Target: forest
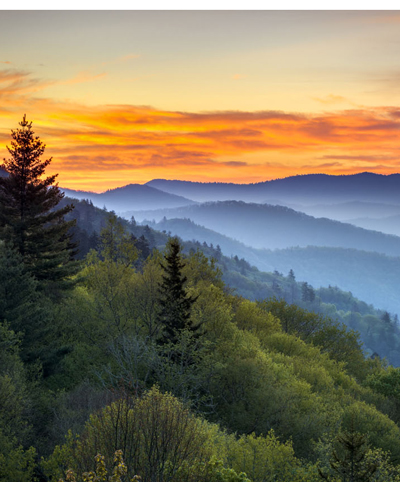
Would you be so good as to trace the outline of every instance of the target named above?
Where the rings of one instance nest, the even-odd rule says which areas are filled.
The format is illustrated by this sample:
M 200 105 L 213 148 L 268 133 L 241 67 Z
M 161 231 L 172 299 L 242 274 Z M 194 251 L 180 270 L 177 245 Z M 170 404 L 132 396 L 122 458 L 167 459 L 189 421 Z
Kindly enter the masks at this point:
M 219 246 L 182 239 L 93 206 L 92 202 L 66 199 L 56 185 L 56 176 L 44 176 L 51 159 L 42 160 L 45 148 L 25 117 L 13 134 L 8 158 L 3 166 L 7 174 L 0 181 L 0 482 L 85 481 L 201 482 L 400 481 L 400 336 L 396 315 L 378 309 L 335 286 L 315 289 L 309 283 L 296 281 L 296 273 L 262 272 L 237 256 L 226 257 Z

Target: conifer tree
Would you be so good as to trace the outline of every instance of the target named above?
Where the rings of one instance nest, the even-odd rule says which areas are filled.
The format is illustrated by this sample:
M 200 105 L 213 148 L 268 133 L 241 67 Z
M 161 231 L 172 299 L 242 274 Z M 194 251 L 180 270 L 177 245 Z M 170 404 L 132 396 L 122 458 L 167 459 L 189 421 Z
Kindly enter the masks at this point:
M 350 430 L 340 433 L 336 438 L 336 446 L 332 453 L 332 457 L 330 461 L 330 465 L 333 475 L 324 474 L 319 468 L 319 475 L 324 480 L 335 482 L 339 480 L 343 482 L 371 482 L 376 479 L 374 476 L 378 468 L 377 464 L 373 462 L 369 462 L 366 457 L 368 450 L 367 437 L 355 431 L 354 426 L 354 421 L 351 420 Z
M 181 258 L 181 247 L 178 239 L 175 237 L 169 240 L 167 246 L 167 251 L 164 256 L 165 262 L 161 266 L 165 274 L 162 275 L 162 282 L 160 286 L 160 300 L 161 310 L 159 315 L 159 319 L 164 326 L 164 342 L 178 343 L 179 333 L 186 329 L 196 333 L 201 326 L 192 326 L 190 323 L 190 313 L 193 303 L 198 299 L 187 295 L 185 288 L 185 284 L 187 279 L 182 272 L 184 264 Z
M 27 122 L 25 114 L 23 120 L 18 124 L 22 127 L 12 131 L 11 147 L 6 146 L 10 155 L 8 160 L 4 159 L 3 167 L 8 175 L 0 179 L 0 239 L 12 244 L 21 255 L 26 269 L 38 280 L 41 287 L 47 287 L 51 284 L 64 288 L 68 286 L 67 278 L 76 273 L 77 263 L 73 261 L 76 246 L 72 243 L 70 229 L 76 221 L 65 221 L 63 217 L 73 209 L 73 205 L 69 205 L 57 210 L 57 205 L 64 196 L 55 183 L 58 174 L 47 177 L 43 177 L 46 168 L 53 159 L 41 160 L 46 146 L 32 130 L 32 122 Z

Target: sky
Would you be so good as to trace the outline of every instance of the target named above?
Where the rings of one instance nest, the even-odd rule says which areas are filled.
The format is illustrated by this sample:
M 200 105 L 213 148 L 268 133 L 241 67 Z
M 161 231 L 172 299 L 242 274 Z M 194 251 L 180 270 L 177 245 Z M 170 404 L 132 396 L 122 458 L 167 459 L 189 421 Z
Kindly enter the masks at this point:
M 155 178 L 249 183 L 308 173 L 349 174 L 366 171 L 388 174 L 400 171 L 400 11 L 272 11 L 181 11 L 177 10 L 127 11 L 12 11 L 0 10 L 0 159 L 8 157 L 11 129 L 16 129 L 24 114 L 33 122 L 33 130 L 46 144 L 45 156 L 53 158 L 46 174 L 59 173 L 58 181 L 61 187 L 99 192 L 131 183 L 144 183 Z

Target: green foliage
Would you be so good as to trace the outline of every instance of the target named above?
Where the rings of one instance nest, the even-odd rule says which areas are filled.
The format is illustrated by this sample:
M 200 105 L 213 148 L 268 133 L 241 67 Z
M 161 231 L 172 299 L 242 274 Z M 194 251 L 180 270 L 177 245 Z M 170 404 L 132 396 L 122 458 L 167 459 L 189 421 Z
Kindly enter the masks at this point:
M 27 420 L 30 403 L 24 367 L 19 355 L 19 349 L 20 339 L 14 332 L 10 330 L 7 324 L 0 323 L 0 429 L 5 437 L 14 438 L 21 442 L 28 438 L 30 431 Z
M 283 330 L 287 333 L 296 335 L 308 342 L 320 346 L 322 351 L 328 353 L 330 357 L 336 360 L 345 362 L 350 373 L 362 379 L 366 374 L 365 360 L 358 334 L 342 325 L 331 320 L 318 313 L 310 312 L 294 304 L 290 305 L 283 300 L 270 299 L 259 303 L 259 306 L 266 311 L 271 313 L 281 321 Z
M 236 470 L 245 472 L 252 482 L 270 482 L 278 480 L 288 482 L 313 481 L 317 481 L 317 472 L 315 467 L 302 464 L 295 456 L 291 441 L 281 443 L 272 429 L 265 437 L 261 436 L 257 437 L 254 433 L 246 436 L 242 435 L 237 441 L 229 450 L 228 461 L 229 466 Z
M 127 266 L 131 266 L 136 260 L 138 256 L 135 246 L 130 236 L 127 232 L 114 213 L 110 213 L 106 221 L 106 225 L 100 233 L 100 253 L 104 260 L 113 262 Z
M 60 450 L 54 455 L 60 463 L 60 453 L 64 453 L 68 462 L 72 462 L 71 468 L 80 473 L 86 470 L 94 470 L 93 461 L 97 453 L 104 454 L 106 465 L 110 467 L 115 450 L 122 450 L 128 469 L 128 476 L 139 475 L 145 480 L 168 480 L 184 466 L 208 461 L 213 454 L 219 435 L 216 427 L 196 417 L 180 402 L 169 394 L 163 394 L 154 387 L 140 399 L 127 398 L 118 400 L 91 417 L 79 439 L 72 443 L 66 453 Z M 48 467 L 55 467 L 50 463 Z
M 15 440 L 5 440 L 0 428 L 0 482 L 31 482 L 37 480 L 34 476 L 35 468 L 36 450 L 32 447 L 26 450 L 20 445 L 15 444 Z
M 46 299 L 37 290 L 38 283 L 30 273 L 26 271 L 22 256 L 8 244 L 0 243 L 0 321 L 7 321 L 13 331 L 21 334 L 21 356 L 24 361 L 32 362 L 39 357 L 43 360 L 45 357 L 42 349 L 45 335 L 49 329 L 50 320 L 49 311 L 46 305 Z M 48 345 L 46 349 L 48 354 Z
M 20 338 L 5 324 L 0 322 L 0 482 L 28 482 L 32 480 L 35 463 L 36 450 L 32 447 L 26 450 L 23 447 L 31 437 L 31 428 L 28 423 L 28 417 L 31 403 L 29 397 L 24 367 L 19 357 L 19 350 Z

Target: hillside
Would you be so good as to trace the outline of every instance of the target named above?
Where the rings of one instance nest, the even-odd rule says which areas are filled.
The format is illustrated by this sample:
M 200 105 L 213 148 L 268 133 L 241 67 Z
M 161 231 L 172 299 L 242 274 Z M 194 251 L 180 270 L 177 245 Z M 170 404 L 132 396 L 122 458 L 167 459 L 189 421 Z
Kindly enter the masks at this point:
M 368 251 L 374 251 L 392 256 L 400 256 L 400 238 L 395 236 L 367 230 L 348 224 L 324 218 L 315 218 L 282 206 L 265 205 L 232 201 L 210 203 L 180 208 L 138 212 L 130 211 L 123 214 L 127 219 L 133 214 L 137 220 L 141 221 L 145 219 L 160 221 L 163 217 L 170 218 L 188 218 L 201 225 L 253 247 L 271 249 L 282 249 L 295 246 L 299 247 L 316 246 L 350 248 Z
M 183 241 L 184 252 L 189 256 L 196 252 L 203 252 L 210 258 L 214 258 L 228 289 L 250 300 L 260 300 L 276 297 L 326 315 L 359 331 L 369 354 L 374 352 L 387 357 L 392 364 L 400 365 L 400 357 L 396 354 L 400 339 L 397 326 L 393 336 L 388 338 L 382 335 L 388 329 L 381 319 L 387 310 L 394 320 L 399 312 L 396 287 L 398 283 L 400 259 L 391 258 L 381 255 L 351 250 L 320 248 L 295 249 L 276 251 L 256 250 L 186 220 L 164 221 L 156 226 L 160 231 L 146 225 L 142 226 L 120 219 L 124 227 L 130 234 L 140 252 L 136 267 L 140 270 L 153 249 L 164 250 L 168 238 L 167 227 L 170 234 L 189 233 L 189 241 Z M 90 249 L 99 249 L 99 233 L 106 225 L 109 214 L 86 201 L 78 201 L 68 219 L 77 219 L 74 239 L 80 243 L 79 259 L 83 259 Z M 260 270 L 255 262 L 249 263 L 249 254 L 253 255 L 253 260 L 260 261 Z M 210 236 L 207 243 L 198 241 L 204 234 Z M 352 276 L 346 276 L 348 266 L 352 267 Z M 308 300 L 309 291 L 315 294 L 314 300 Z M 229 249 L 235 249 L 237 254 L 229 254 Z M 287 275 L 291 269 L 295 279 Z M 68 203 L 71 199 L 64 199 L 62 203 Z M 373 303 L 378 310 L 368 303 Z M 372 271 L 375 277 L 369 276 Z M 344 288 L 345 292 L 336 287 Z
M 272 250 L 252 248 L 210 229 L 205 228 L 187 219 L 166 219 L 156 223 L 149 223 L 149 226 L 156 230 L 168 232 L 179 236 L 186 241 L 197 240 L 208 245 L 215 247 L 219 246 L 226 256 L 242 258 L 261 271 L 271 272 L 276 271 L 286 273 L 293 269 L 298 280 L 310 282 L 314 287 L 333 285 L 351 292 L 360 299 L 367 300 L 379 308 L 400 314 L 400 304 L 397 288 L 400 284 L 400 258 L 387 256 L 383 254 L 352 249 L 320 247 L 310 246 L 302 248 L 288 248 L 281 250 Z
M 391 216 L 383 217 L 378 219 L 367 217 L 361 218 L 351 219 L 350 218 L 348 222 L 356 226 L 366 229 L 379 231 L 388 234 L 392 234 L 400 237 L 400 214 Z

